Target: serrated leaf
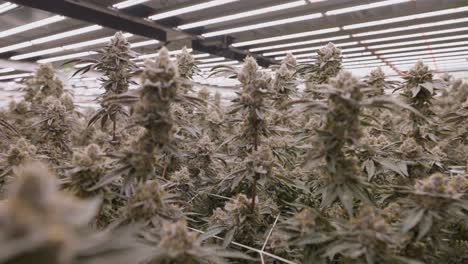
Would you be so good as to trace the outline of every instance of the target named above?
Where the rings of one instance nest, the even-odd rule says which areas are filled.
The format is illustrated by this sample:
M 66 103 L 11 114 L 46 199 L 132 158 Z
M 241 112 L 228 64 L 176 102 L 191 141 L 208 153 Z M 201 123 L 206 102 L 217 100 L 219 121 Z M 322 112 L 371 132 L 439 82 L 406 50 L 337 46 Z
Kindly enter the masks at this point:
M 403 222 L 403 232 L 405 233 L 407 232 L 416 226 L 421 220 L 424 215 L 425 211 L 425 209 L 415 209 L 409 214 Z
M 368 181 L 369 181 L 374 177 L 376 170 L 374 161 L 370 159 L 365 162 L 365 168 L 368 175 Z

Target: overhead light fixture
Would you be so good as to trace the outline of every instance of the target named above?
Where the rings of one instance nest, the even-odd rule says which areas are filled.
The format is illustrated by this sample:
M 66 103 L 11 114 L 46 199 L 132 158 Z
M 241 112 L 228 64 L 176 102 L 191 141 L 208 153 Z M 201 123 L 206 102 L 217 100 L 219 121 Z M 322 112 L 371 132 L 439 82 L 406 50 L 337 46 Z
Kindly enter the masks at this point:
M 448 47 L 455 46 L 464 45 L 468 44 L 468 41 L 460 41 L 458 42 L 451 42 L 447 43 L 435 44 L 420 46 L 411 47 L 403 48 L 390 49 L 382 50 L 376 50 L 375 53 L 380 54 L 393 53 L 398 52 L 415 50 L 424 49 L 430 49 L 442 47 Z
M 154 45 L 160 43 L 158 40 L 149 40 L 140 42 L 132 43 L 131 44 L 131 48 L 144 47 L 142 46 Z
M 386 1 L 382 1 L 369 4 L 359 5 L 346 8 L 344 8 L 328 11 L 325 14 L 328 16 L 336 15 L 341 14 L 353 12 L 370 9 L 381 7 L 398 4 L 411 1 L 413 0 L 388 0 Z
M 249 49 L 250 52 L 255 52 L 273 49 L 277 49 L 281 48 L 305 45 L 323 42 L 327 42 L 345 39 L 349 39 L 350 35 L 343 35 L 345 36 L 340 36 L 327 38 L 321 39 L 316 39 L 304 41 L 290 43 L 274 45 L 261 47 L 257 48 Z
M 98 30 L 103 28 L 104 27 L 98 25 L 94 25 L 92 26 L 85 27 L 65 32 L 52 35 L 46 37 L 38 38 L 33 40 L 20 43 L 0 48 L 0 53 L 4 53 L 10 51 L 19 49 L 32 46 L 34 45 L 41 44 L 48 42 L 78 35 Z
M 87 41 L 71 44 L 65 46 L 52 48 L 23 54 L 14 56 L 9 59 L 16 60 L 20 60 L 41 56 L 56 53 L 65 51 L 70 50 L 86 47 L 99 44 L 106 43 L 111 40 L 114 36 L 108 36 L 110 37 L 106 37 Z M 134 35 L 133 34 L 127 33 L 123 34 L 127 38 L 128 38 Z
M 0 73 L 6 73 L 15 71 L 15 69 L 11 68 L 2 68 L 4 69 L 0 69 Z
M 194 58 L 202 58 L 211 56 L 210 54 L 206 53 L 200 53 L 202 54 L 197 54 L 191 56 Z
M 197 60 L 201 63 L 207 63 L 221 61 L 223 61 L 227 58 L 222 57 L 218 58 L 214 58 L 208 59 Z
M 350 58 L 344 59 L 344 61 L 349 62 L 359 61 L 370 60 L 378 59 L 378 57 L 374 55 L 373 56 L 369 56 L 354 58 Z
M 359 52 L 361 53 L 345 54 L 341 55 L 343 56 L 343 58 L 361 57 L 373 54 L 370 52 Z M 342 51 L 343 53 L 343 50 Z
M 263 14 L 292 8 L 305 5 L 304 0 L 296 1 L 292 2 L 268 7 L 239 13 L 231 15 L 228 15 L 216 18 L 185 24 L 177 27 L 182 30 L 183 30 L 215 24 L 234 20 Z
M 368 31 L 361 33 L 353 34 L 353 37 L 360 37 L 372 35 L 382 34 L 395 32 L 412 30 L 417 29 L 432 27 L 447 25 L 453 24 L 460 23 L 468 22 L 468 18 L 461 18 L 457 19 L 453 19 L 435 22 L 419 24 L 411 26 L 400 27 L 381 30 L 375 31 Z
M 399 53 L 389 54 L 383 54 L 379 56 L 385 58 L 412 56 L 419 55 L 423 55 L 428 54 L 428 55 L 441 53 L 444 52 L 450 52 L 455 51 L 455 52 L 468 50 L 468 47 L 451 47 L 453 48 L 448 48 L 433 50 L 427 50 L 408 52 Z
M 355 48 L 341 49 L 341 52 L 344 53 L 348 52 L 361 51 L 367 49 L 364 47 L 357 47 Z
M 147 54 L 141 55 L 136 59 L 138 60 L 152 58 L 156 57 L 160 54 L 158 53 L 153 53 L 151 54 Z M 176 50 L 174 51 L 169 51 L 169 55 L 176 55 L 180 53 L 181 53 L 182 50 Z M 194 50 L 190 48 L 186 50 L 189 52 L 191 52 Z
M 466 35 L 459 35 L 444 37 L 429 39 L 425 39 L 410 41 L 402 42 L 398 42 L 387 44 L 376 45 L 372 46 L 368 46 L 369 49 L 379 49 L 384 48 L 397 46 L 401 46 L 417 44 L 435 42 L 451 40 L 458 39 L 468 38 L 468 34 L 464 34 Z M 431 44 L 431 46 L 435 46 L 433 45 Z
M 381 25 L 393 23 L 406 21 L 424 18 L 437 16 L 453 14 L 468 11 L 468 6 L 463 6 L 465 7 L 461 7 L 448 9 L 436 11 L 412 15 L 399 17 L 368 22 L 355 24 L 351 25 L 343 26 L 343 29 L 347 30 L 354 29 L 369 27 L 374 26 L 381 26 Z
M 317 60 L 315 59 L 297 59 L 296 62 L 299 63 L 305 63 L 314 62 Z
M 319 49 L 324 46 L 314 46 L 316 47 L 311 47 L 296 49 L 284 50 L 280 51 L 263 53 L 262 55 L 265 56 L 273 56 L 288 53 L 292 53 L 303 52 L 314 51 Z M 359 43 L 357 42 L 348 42 L 344 43 L 335 43 L 335 46 L 340 47 L 351 46 L 356 45 Z M 361 50 L 365 48 L 361 47 L 358 49 Z
M 65 19 L 65 18 L 66 17 L 57 15 L 41 20 L 37 21 L 27 24 L 10 29 L 0 32 L 0 38 L 2 38 L 16 34 L 47 25 L 61 21 Z
M 86 41 L 68 45 L 64 46 L 64 49 L 67 50 L 76 49 L 105 43 L 109 42 L 114 36 L 108 36 L 110 37 L 105 37 L 93 40 Z M 124 34 L 123 34 L 125 38 L 128 38 L 133 36 L 134 35 L 130 33 L 126 33 Z
M 319 18 L 323 16 L 321 13 L 316 13 L 312 14 L 301 16 L 294 17 L 283 19 L 266 22 L 249 25 L 222 30 L 206 33 L 202 34 L 202 36 L 206 38 L 211 37 L 222 35 L 246 31 L 274 26 L 287 24 L 297 22 L 314 19 Z
M 446 62 L 444 63 L 451 62 L 463 62 L 468 63 L 467 59 L 468 57 L 468 56 L 464 58 L 463 57 L 441 58 L 430 58 L 418 59 L 406 60 L 391 62 L 392 64 L 397 65 L 414 64 L 419 61 L 421 61 L 425 63 L 433 63 L 434 61 L 437 63 L 441 63 Z
M 449 58 L 459 58 L 460 55 L 468 55 L 468 51 L 461 51 L 459 52 L 454 52 L 440 53 L 423 55 L 413 56 L 403 57 L 391 58 L 385 59 L 388 61 L 392 62 L 410 60 L 414 60 L 430 58 L 430 59 Z
M 9 3 L 11 2 L 7 2 L 3 4 L 0 4 L 0 14 L 2 14 L 7 12 L 19 6 L 17 4 Z
M 223 62 L 211 63 L 203 64 L 199 64 L 198 66 L 199 68 L 203 68 L 212 67 L 220 65 L 230 65 L 239 64 L 239 61 L 227 61 Z
M 335 32 L 339 31 L 341 29 L 338 27 L 333 27 L 335 28 L 330 28 L 326 29 L 310 31 L 292 34 L 279 36 L 275 37 L 266 38 L 240 42 L 232 44 L 233 47 L 238 47 L 254 45 L 265 43 L 269 43 L 271 42 L 287 40 L 297 38 L 305 37 L 323 34 Z
M 376 59 L 372 60 L 361 61 L 347 62 L 343 62 L 342 65 L 344 66 L 361 65 L 366 65 L 378 63 L 382 63 L 383 62 L 379 59 Z
M 345 66 L 347 65 L 343 65 L 344 68 L 349 69 L 353 69 L 366 68 L 375 67 L 386 66 L 386 64 L 384 63 L 372 63 L 374 64 L 369 64 L 355 65 L 351 65 L 348 67 Z
M 346 57 L 361 56 L 369 55 L 372 53 L 370 52 L 362 52 L 360 53 L 350 54 L 342 55 L 345 59 Z M 297 54 L 293 56 L 296 58 L 300 58 L 311 57 L 311 58 L 315 57 L 315 54 L 307 53 L 305 54 Z M 347 52 L 351 52 L 366 49 L 363 47 L 358 47 L 360 48 L 342 49 L 341 52 L 343 53 Z M 280 56 L 273 59 L 277 60 L 281 60 L 285 58 L 287 56 Z
M 462 27 L 460 28 L 447 29 L 445 30 L 432 31 L 421 33 L 409 34 L 405 35 L 401 35 L 389 37 L 361 40 L 360 42 L 365 44 L 369 43 L 382 42 L 387 41 L 398 40 L 407 38 L 420 37 L 424 37 L 432 35 L 443 34 L 458 32 L 463 31 L 468 31 L 468 27 Z M 354 38 L 355 37 L 357 35 L 353 34 Z
M 0 76 L 0 80 L 7 80 L 19 78 L 30 77 L 34 75 L 31 73 L 21 73 L 23 74 L 18 74 L 10 75 Z
M 79 63 L 81 64 L 76 64 L 75 63 L 74 68 L 79 68 L 77 69 L 81 68 L 94 64 L 92 63 Z
M 345 63 L 352 62 L 359 62 L 357 61 L 364 63 L 370 61 L 377 61 L 381 62 L 381 60 L 376 56 L 369 56 L 367 57 L 363 57 L 348 59 L 343 59 L 344 64 Z M 298 59 L 296 60 L 298 63 L 309 62 L 314 62 L 317 60 L 315 59 Z
M 61 39 L 78 35 L 95 31 L 102 29 L 103 27 L 99 25 L 94 25 L 86 27 L 85 27 L 65 32 L 45 37 L 32 40 L 31 42 L 36 45 L 37 44 L 41 44 L 52 41 Z
M 211 1 L 194 5 L 162 13 L 153 15 L 149 17 L 148 18 L 152 20 L 158 20 L 183 14 L 193 12 L 210 8 L 230 3 L 240 1 L 238 0 L 213 0 Z
M 437 62 L 437 60 L 434 64 L 434 62 L 426 62 L 425 64 L 430 67 L 436 68 L 440 70 L 442 68 L 450 68 L 461 67 L 465 66 L 468 70 L 468 65 L 467 61 L 451 62 Z M 414 65 L 413 63 L 411 64 L 398 65 L 399 68 L 409 69 L 413 67 Z
M 94 55 L 99 53 L 93 51 L 89 51 L 87 52 L 83 52 L 71 54 L 60 56 L 44 59 L 38 60 L 37 62 L 41 64 L 54 62 L 77 58 Z
M 128 1 L 123 1 L 115 4 L 111 6 L 117 9 L 122 9 L 136 5 L 146 2 L 150 1 L 148 0 L 126 0 Z

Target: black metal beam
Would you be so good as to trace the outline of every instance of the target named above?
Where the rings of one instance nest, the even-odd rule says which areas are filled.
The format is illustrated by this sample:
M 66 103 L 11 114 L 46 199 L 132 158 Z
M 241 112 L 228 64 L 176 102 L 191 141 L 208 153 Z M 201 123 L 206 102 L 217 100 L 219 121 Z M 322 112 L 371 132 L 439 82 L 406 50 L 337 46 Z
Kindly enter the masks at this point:
M 168 33 L 174 34 L 181 37 L 177 39 L 192 39 L 192 47 L 194 50 L 241 61 L 249 54 L 256 58 L 259 65 L 265 67 L 278 63 L 273 60 L 256 54 L 251 54 L 247 51 L 230 47 L 232 40 L 228 35 L 222 39 L 217 39 L 208 41 L 200 39 L 197 33 L 174 30 L 170 25 L 147 20 L 141 17 L 134 16 L 135 13 L 118 11 L 91 3 L 85 0 L 11 0 L 10 2 L 29 7 L 43 10 L 49 12 L 80 20 L 110 28 L 127 32 L 137 35 L 143 36 L 164 42 L 168 41 Z M 140 12 L 135 11 L 139 16 Z M 144 11 L 149 13 L 149 10 Z
M 278 64 L 277 62 L 271 59 L 260 56 L 255 54 L 251 54 L 243 50 L 233 48 L 225 47 L 220 47 L 217 45 L 210 45 L 206 44 L 199 40 L 192 40 L 192 48 L 198 51 L 208 53 L 222 57 L 240 61 L 243 61 L 246 56 L 250 55 L 256 59 L 258 64 L 263 67 L 267 67 L 273 64 Z
M 134 34 L 143 36 L 165 42 L 167 39 L 167 35 L 166 31 L 156 24 L 141 18 L 130 16 L 114 10 L 96 5 L 85 1 L 75 0 L 13 0 L 9 1 L 17 4 L 34 8 L 80 20 L 110 28 L 127 32 Z

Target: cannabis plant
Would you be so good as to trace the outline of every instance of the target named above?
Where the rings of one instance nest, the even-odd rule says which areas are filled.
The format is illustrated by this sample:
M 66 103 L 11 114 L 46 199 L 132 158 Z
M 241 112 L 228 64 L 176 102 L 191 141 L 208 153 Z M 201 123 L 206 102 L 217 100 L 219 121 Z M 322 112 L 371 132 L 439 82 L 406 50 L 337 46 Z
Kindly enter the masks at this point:
M 336 78 L 332 78 L 329 83 L 321 92 L 328 95 L 327 104 L 319 101 L 312 101 L 305 107 L 324 114 L 324 123 L 323 127 L 317 130 L 318 137 L 322 144 L 322 151 L 310 156 L 312 158 L 306 162 L 314 162 L 314 160 L 324 157 L 326 164 L 324 174 L 323 183 L 317 191 L 322 197 L 322 207 L 326 207 L 330 205 L 337 199 L 341 201 L 350 215 L 352 215 L 354 199 L 364 201 L 368 201 L 368 194 L 355 159 L 350 158 L 345 155 L 345 146 L 357 142 L 362 135 L 359 118 L 363 96 L 360 90 L 362 84 L 348 72 L 342 71 Z
M 258 205 L 252 209 L 251 200 L 243 194 L 239 194 L 228 201 L 223 208 L 216 208 L 207 221 L 209 226 L 206 232 L 218 234 L 220 233 L 224 236 L 223 245 L 225 248 L 233 241 L 252 246 L 258 246 L 259 242 L 259 239 L 267 229 L 272 216 L 278 214 L 277 208 L 275 208 L 273 204 L 266 201 L 258 202 L 257 200 Z
M 36 159 L 37 148 L 33 145 L 29 143 L 25 138 L 19 138 L 15 143 L 10 145 L 8 150 L 4 155 L 2 152 L 1 165 L 2 163 L 0 179 L 6 176 L 11 174 L 13 169 L 28 162 L 32 161 Z
M 438 243 L 445 236 L 451 236 L 449 232 L 444 231 L 451 223 L 455 223 L 462 218 L 465 222 L 468 218 L 466 211 L 468 207 L 468 201 L 463 197 L 468 187 L 468 180 L 462 176 L 458 176 L 451 178 L 440 173 L 436 173 L 425 179 L 417 181 L 413 188 L 408 190 L 406 188 L 401 191 L 409 194 L 405 201 L 406 213 L 405 218 L 402 223 L 402 228 L 403 232 L 413 232 L 417 241 L 427 237 L 431 237 L 430 243 Z
M 85 148 L 74 152 L 70 163 L 66 165 L 61 165 L 62 176 L 62 184 L 65 189 L 79 198 L 83 198 L 102 197 L 102 203 L 96 220 L 98 226 L 105 226 L 118 217 L 118 208 L 123 205 L 123 200 L 119 193 L 118 185 L 116 184 L 104 186 L 98 189 L 91 190 L 105 175 L 109 169 L 109 163 L 107 158 L 98 145 L 94 144 L 91 144 Z
M 397 88 L 398 82 L 396 81 L 387 80 L 386 76 L 382 69 L 379 67 L 370 72 L 369 76 L 367 76 L 364 80 L 364 81 L 372 90 L 367 93 L 367 96 L 380 96 L 385 94 L 385 90 L 393 90 Z
M 115 159 L 115 169 L 108 173 L 95 188 L 113 181 L 123 175 L 123 190 L 127 195 L 131 194 L 134 190 L 135 185 L 155 177 L 156 156 L 170 155 L 176 153 L 173 141 L 173 117 L 171 111 L 171 107 L 174 102 L 182 102 L 188 104 L 200 106 L 200 100 L 196 98 L 186 95 L 178 95 L 178 91 L 181 84 L 177 68 L 170 59 L 169 53 L 166 48 L 161 48 L 159 55 L 154 61 L 149 60 L 145 62 L 145 68 L 142 74 L 142 87 L 135 91 L 111 97 L 108 101 L 130 104 L 132 105 L 131 127 L 140 126 L 144 128 L 143 132 L 136 141 L 135 144 L 130 145 L 119 153 L 109 155 Z M 159 167 L 164 167 L 168 164 L 158 164 Z
M 183 218 L 183 214 L 178 206 L 180 202 L 175 194 L 170 193 L 166 191 L 164 186 L 161 186 L 159 182 L 153 180 L 138 185 L 134 193 L 127 201 L 124 207 L 123 216 L 125 220 L 135 222 L 143 222 L 145 226 L 151 226 L 158 229 L 161 228 L 162 223 L 167 221 L 171 223 Z
M 39 153 L 48 156 L 53 162 L 58 163 L 61 159 L 69 157 L 72 152 L 70 144 L 70 135 L 74 123 L 72 113 L 68 112 L 66 107 L 59 98 L 49 96 L 44 100 L 42 104 L 37 107 L 35 111 L 39 120 L 32 125 L 33 128 L 38 128 L 34 136 L 33 134 L 32 142 L 39 144 Z
M 191 80 L 195 74 L 196 74 L 200 71 L 197 65 L 196 64 L 195 60 L 186 47 L 183 47 L 183 48 L 179 54 L 177 54 L 176 58 L 176 62 L 177 66 L 180 76 L 181 77 L 187 80 Z
M 33 104 L 41 104 L 47 97 L 52 96 L 56 98 L 61 97 L 64 92 L 63 85 L 59 78 L 56 76 L 55 71 L 51 64 L 41 64 L 35 73 L 34 77 L 26 81 L 24 100 Z
M 149 264 L 183 264 L 187 263 L 200 264 L 221 264 L 228 263 L 226 258 L 247 259 L 252 260 L 247 256 L 238 252 L 224 249 L 216 246 L 208 245 L 204 242 L 211 237 L 209 233 L 200 235 L 194 232 L 188 230 L 187 223 L 181 220 L 174 223 L 168 222 L 163 223 L 161 230 L 157 232 L 151 231 L 145 236 L 152 247 L 151 256 L 142 263 Z
M 6 136 L 6 138 L 10 138 L 14 135 L 18 136 L 20 133 L 16 127 L 8 122 L 8 121 L 2 118 L 0 118 L 0 132 L 1 134 Z
M 408 104 L 425 116 L 428 117 L 435 116 L 431 108 L 433 98 L 436 93 L 436 91 L 443 88 L 443 83 L 433 79 L 433 74 L 426 64 L 425 66 L 422 61 L 418 61 L 413 68 L 409 70 L 404 78 L 405 82 L 402 87 L 403 91 L 402 95 L 407 99 Z M 428 125 L 427 119 L 425 119 L 411 112 L 410 117 L 412 124 L 410 124 L 411 129 L 410 136 L 414 138 L 418 143 L 423 144 L 423 139 L 427 139 L 435 141 L 435 136 L 426 135 L 431 132 L 423 133 L 424 129 L 428 130 L 432 129 Z
M 237 93 L 238 97 L 232 101 L 231 110 L 228 114 L 233 115 L 238 113 L 245 118 L 242 119 L 235 119 L 231 121 L 242 125 L 242 132 L 234 136 L 231 140 L 242 141 L 241 149 L 244 153 L 239 153 L 240 156 L 258 151 L 262 138 L 269 136 L 270 130 L 265 115 L 269 108 L 267 102 L 270 91 L 270 76 L 260 71 L 258 65 L 253 57 L 247 56 L 244 65 L 240 71 L 230 66 L 219 66 L 213 68 L 213 74 L 225 73 L 234 74 L 242 85 L 241 91 Z M 255 205 L 257 183 L 260 178 L 259 172 L 256 172 L 251 183 L 252 209 Z
M 134 82 L 131 79 L 135 72 L 138 68 L 133 60 L 136 56 L 136 53 L 130 49 L 130 44 L 126 39 L 122 32 L 117 32 L 107 45 L 103 48 L 97 51 L 99 59 L 79 59 L 70 61 L 66 63 L 74 63 L 78 62 L 86 64 L 72 75 L 83 74 L 91 70 L 96 70 L 104 75 L 100 80 L 104 93 L 99 97 L 101 107 L 89 121 L 88 126 L 100 121 L 101 128 L 105 128 L 108 121 L 112 121 L 112 142 L 118 143 L 116 131 L 118 119 L 123 117 L 128 116 L 126 109 L 118 103 L 106 101 L 105 99 L 114 95 L 122 94 L 128 91 L 129 85 Z
M 418 263 L 411 259 L 399 255 L 399 243 L 401 239 L 399 234 L 395 228 L 389 223 L 379 211 L 371 206 L 366 206 L 361 208 L 357 216 L 348 221 L 330 220 L 311 209 L 306 209 L 290 220 L 285 227 L 290 234 L 293 243 L 297 243 L 305 248 L 303 259 L 303 263 L 327 263 L 326 259 L 338 263 Z
M 291 99 L 291 97 L 296 91 L 296 86 L 294 82 L 294 72 L 293 68 L 295 67 L 295 59 L 289 52 L 286 58 L 282 62 L 279 68 L 276 72 L 275 77 L 273 83 L 273 89 L 274 93 L 273 98 L 273 102 L 277 109 L 280 108 Z
M 0 263 L 12 264 L 41 263 L 63 264 L 70 263 L 128 263 L 139 257 L 134 250 L 136 245 L 128 236 L 121 236 L 117 239 L 109 232 L 91 234 L 87 226 L 96 213 L 100 203 L 96 200 L 82 201 L 59 191 L 57 179 L 51 175 L 43 164 L 33 163 L 18 168 L 15 173 L 18 177 L 9 190 L 8 198 L 3 202 L 0 212 L 0 228 L 2 232 L 1 240 L 2 248 L 0 256 Z
M 317 51 L 317 55 L 313 64 L 299 65 L 296 73 L 304 78 L 306 82 L 306 88 L 304 92 L 307 94 L 314 95 L 314 97 L 318 98 L 321 96 L 313 90 L 317 89 L 316 85 L 326 84 L 329 80 L 337 75 L 342 68 L 341 64 L 342 62 L 341 50 L 335 47 L 335 44 L 330 43 L 325 46 L 321 48 Z

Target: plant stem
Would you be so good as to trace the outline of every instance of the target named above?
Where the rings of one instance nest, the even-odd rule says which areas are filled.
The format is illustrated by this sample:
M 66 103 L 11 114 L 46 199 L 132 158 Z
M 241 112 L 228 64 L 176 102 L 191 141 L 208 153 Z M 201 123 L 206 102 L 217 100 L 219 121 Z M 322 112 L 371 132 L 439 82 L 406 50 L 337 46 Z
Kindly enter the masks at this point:
M 259 174 L 255 172 L 254 181 L 252 185 L 252 189 L 251 191 L 252 195 L 251 208 L 252 212 L 254 211 L 255 207 L 256 191 L 257 187 L 256 187 L 259 176 Z M 257 151 L 258 147 L 258 139 L 257 126 L 255 126 L 254 142 L 253 143 L 254 151 Z
M 113 132 L 112 141 L 115 142 L 116 140 L 116 121 L 114 117 L 113 124 Z

